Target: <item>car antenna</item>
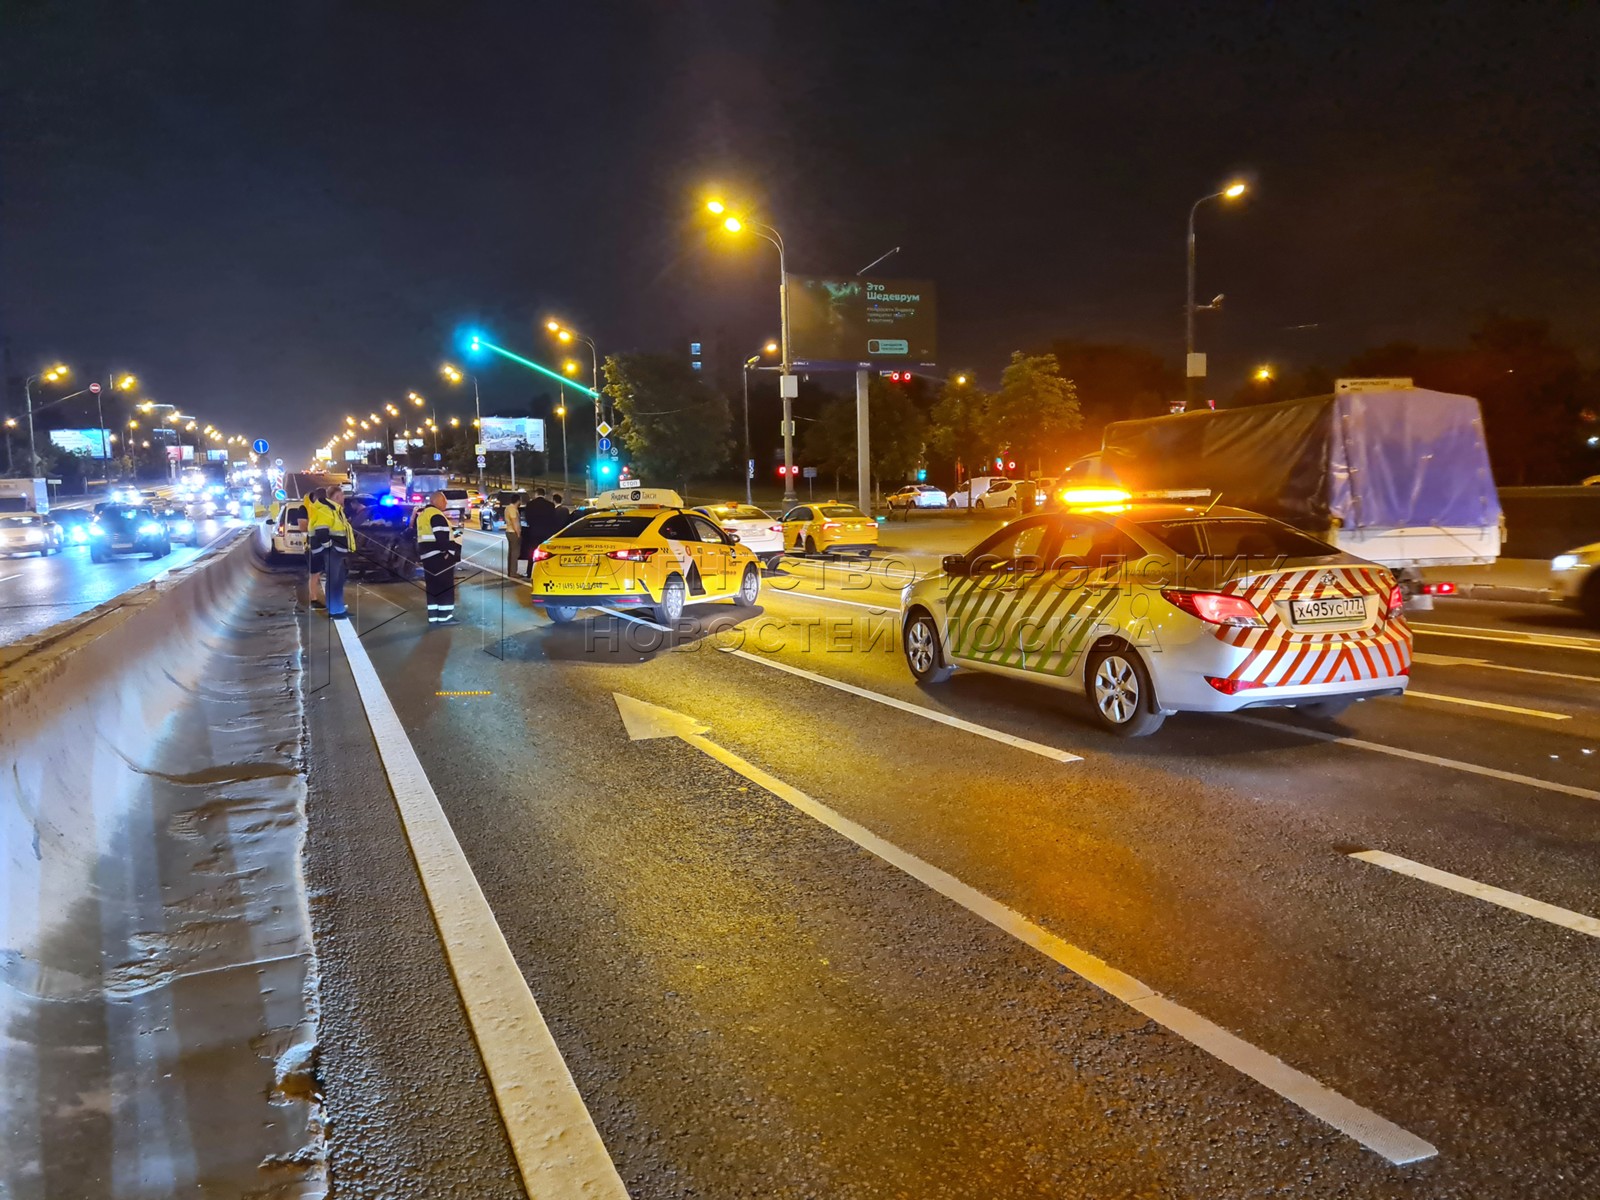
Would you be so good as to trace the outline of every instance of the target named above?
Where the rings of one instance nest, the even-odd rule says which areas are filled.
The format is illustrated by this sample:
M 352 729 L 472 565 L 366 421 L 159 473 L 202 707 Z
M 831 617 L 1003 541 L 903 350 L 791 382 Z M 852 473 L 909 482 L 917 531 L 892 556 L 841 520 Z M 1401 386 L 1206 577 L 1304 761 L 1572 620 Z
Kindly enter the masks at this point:
M 1203 513 L 1202 516 L 1207 516 L 1216 506 L 1220 502 L 1222 494 L 1219 491 Z

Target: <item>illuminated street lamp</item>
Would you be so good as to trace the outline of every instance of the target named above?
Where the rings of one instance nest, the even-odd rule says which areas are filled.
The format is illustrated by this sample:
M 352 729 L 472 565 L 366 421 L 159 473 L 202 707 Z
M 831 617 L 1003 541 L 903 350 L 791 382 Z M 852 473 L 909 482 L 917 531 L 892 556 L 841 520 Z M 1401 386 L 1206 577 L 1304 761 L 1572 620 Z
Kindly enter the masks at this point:
M 739 234 L 747 230 L 769 241 L 778 250 L 780 277 L 780 329 L 781 351 L 780 392 L 783 412 L 785 504 L 792 504 L 798 500 L 793 469 L 793 400 L 797 392 L 797 384 L 792 374 L 792 366 L 788 292 L 784 242 L 778 231 L 770 225 L 745 220 L 728 213 L 721 225 L 729 234 Z M 718 199 L 710 199 L 705 207 L 712 213 L 720 216 L 728 212 L 726 206 Z
M 598 444 L 598 426 L 602 422 L 601 383 L 598 372 L 598 353 L 596 344 L 592 338 L 553 319 L 546 321 L 545 328 L 563 344 L 569 344 L 575 340 L 586 344 L 591 352 L 591 386 L 595 394 L 595 409 L 597 433 L 597 460 L 599 455 Z M 574 373 L 564 365 L 564 369 L 570 375 Z
M 441 375 L 453 385 L 459 385 L 466 376 L 463 372 L 448 362 L 441 366 Z M 470 376 L 474 391 L 474 404 L 476 417 L 473 423 L 474 428 L 480 427 L 481 417 L 481 402 L 478 378 L 475 373 Z M 484 467 L 478 466 L 478 485 L 481 493 L 485 488 Z M 456 419 L 452 418 L 452 426 L 457 424 Z M 474 339 L 475 345 L 478 339 Z
M 1274 372 L 1272 367 L 1268 364 L 1263 364 L 1254 370 L 1253 377 L 1255 381 L 1263 383 L 1271 381 L 1274 377 Z
M 757 354 L 751 356 L 742 364 L 743 398 L 743 432 L 747 504 L 753 504 L 753 460 L 751 456 L 749 425 L 749 370 L 760 363 L 763 354 L 772 354 L 779 350 L 777 343 L 768 340 Z M 785 475 L 786 481 L 789 475 L 786 471 Z
M 1194 330 L 1196 271 L 1196 247 L 1195 220 L 1197 211 L 1202 204 L 1217 199 L 1234 200 L 1244 195 L 1248 187 L 1241 181 L 1235 181 L 1219 191 L 1201 197 L 1193 203 L 1189 212 L 1187 228 L 1187 284 L 1185 314 L 1185 341 L 1186 351 L 1185 374 L 1185 410 L 1192 406 L 1195 371 L 1195 343 Z M 1206 308 L 1215 308 L 1221 297 Z
M 31 393 L 31 384 L 41 381 L 55 383 L 64 380 L 70 373 L 69 368 L 61 364 L 57 364 L 40 372 L 25 376 L 24 382 L 26 413 L 28 429 L 30 475 L 37 476 L 39 471 L 39 460 L 36 452 L 34 414 L 35 410 Z M 40 407 L 48 407 L 83 393 L 79 392 L 65 396 Z

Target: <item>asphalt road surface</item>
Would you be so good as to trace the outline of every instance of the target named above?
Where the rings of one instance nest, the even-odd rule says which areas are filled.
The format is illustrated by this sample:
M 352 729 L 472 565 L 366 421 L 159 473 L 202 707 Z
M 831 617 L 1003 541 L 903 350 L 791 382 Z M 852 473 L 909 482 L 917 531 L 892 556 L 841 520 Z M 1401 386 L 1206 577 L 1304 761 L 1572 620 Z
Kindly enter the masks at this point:
M 40 631 L 57 622 L 85 612 L 194 559 L 214 541 L 240 526 L 237 521 L 201 524 L 198 546 L 174 544 L 170 555 L 156 560 L 146 555 L 120 555 L 105 563 L 92 563 L 87 546 L 69 546 L 47 559 L 36 555 L 0 557 L 0 644 L 7 644 Z
M 352 589 L 353 627 L 628 1192 L 635 1197 L 1593 1197 L 1600 1187 L 1600 639 L 1555 608 L 1455 601 L 1418 616 L 1412 695 L 1362 704 L 1334 724 L 1281 715 L 1171 718 L 1154 738 L 1123 742 L 1096 731 L 1078 698 L 965 671 L 938 688 L 918 688 L 903 664 L 894 616 L 901 579 L 800 563 L 765 581 L 759 607 L 689 606 L 687 634 L 593 610 L 555 628 L 498 574 L 467 565 L 454 627 L 427 629 L 420 587 L 398 582 Z M 513 1162 L 374 755 L 347 654 L 320 614 L 307 616 L 307 708 L 313 755 L 310 865 L 324 981 L 323 1043 L 335 1196 L 518 1195 Z M 468 533 L 468 560 L 493 565 L 499 539 Z

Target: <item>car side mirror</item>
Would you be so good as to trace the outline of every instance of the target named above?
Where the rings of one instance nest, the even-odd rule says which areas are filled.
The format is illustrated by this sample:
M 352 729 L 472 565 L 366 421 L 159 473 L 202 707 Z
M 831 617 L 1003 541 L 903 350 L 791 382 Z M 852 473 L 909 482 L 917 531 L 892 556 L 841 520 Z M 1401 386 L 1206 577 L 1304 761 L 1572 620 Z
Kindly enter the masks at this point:
M 958 576 L 965 576 L 969 574 L 969 563 L 964 555 L 945 555 L 941 562 L 942 569 L 947 575 Z
M 741 541 L 740 536 L 736 533 L 728 533 L 726 536 L 729 544 L 737 544 Z

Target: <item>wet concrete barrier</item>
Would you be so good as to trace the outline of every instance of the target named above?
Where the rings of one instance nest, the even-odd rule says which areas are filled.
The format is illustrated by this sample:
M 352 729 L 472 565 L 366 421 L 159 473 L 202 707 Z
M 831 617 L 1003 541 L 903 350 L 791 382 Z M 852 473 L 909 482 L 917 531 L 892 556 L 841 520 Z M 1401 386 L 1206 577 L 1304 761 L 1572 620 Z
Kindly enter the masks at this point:
M 249 530 L 194 563 L 0 656 L 0 1156 L 0 1195 L 19 1197 L 314 1196 L 326 1191 L 314 1078 L 315 980 L 299 857 L 304 825 L 303 717 L 298 692 L 299 633 L 282 588 L 259 568 Z

